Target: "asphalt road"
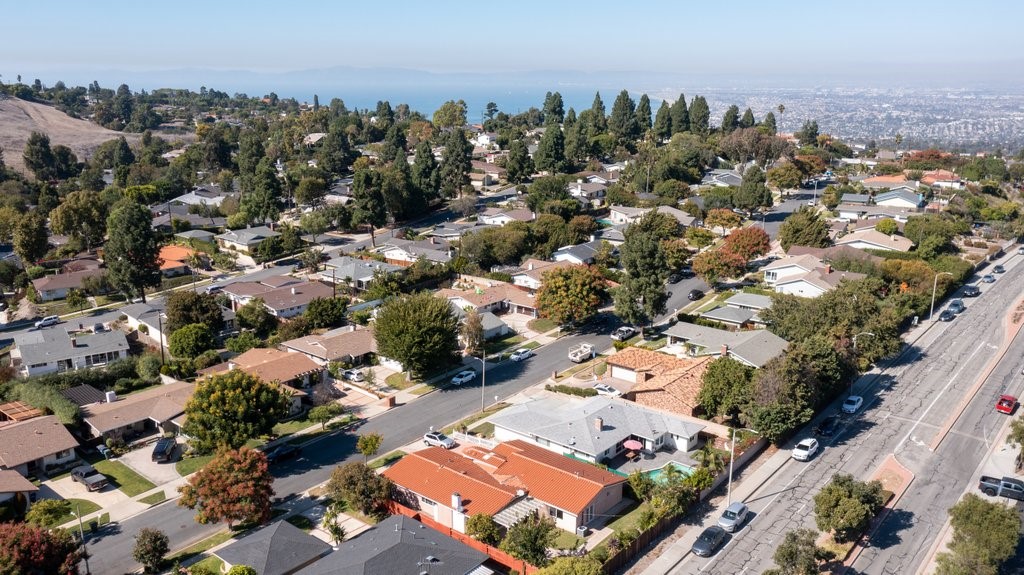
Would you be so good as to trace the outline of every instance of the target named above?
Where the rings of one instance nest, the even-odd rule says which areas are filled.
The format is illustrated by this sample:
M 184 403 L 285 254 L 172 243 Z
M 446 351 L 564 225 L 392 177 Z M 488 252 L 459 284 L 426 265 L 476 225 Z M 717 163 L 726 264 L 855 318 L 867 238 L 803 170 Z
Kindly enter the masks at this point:
M 928 550 L 947 519 L 947 511 L 975 479 L 976 470 L 992 447 L 992 438 L 1006 419 L 992 409 L 998 394 L 1011 392 L 1024 396 L 1024 384 L 1019 376 L 1024 350 L 1024 338 L 1018 337 L 944 441 L 933 453 L 928 446 L 994 356 L 1003 338 L 1002 321 L 1024 285 L 1024 263 L 1020 256 L 1007 256 L 1001 261 L 1007 268 L 994 285 L 982 284 L 983 295 L 966 299 L 967 309 L 951 323 L 936 323 L 897 363 L 854 392 L 866 397 L 865 407 L 856 416 L 845 416 L 839 432 L 832 438 L 823 440 L 824 450 L 808 464 L 790 460 L 748 501 L 755 517 L 713 557 L 705 560 L 688 554 L 671 574 L 715 573 L 720 574 L 758 573 L 771 566 L 775 548 L 789 530 L 815 527 L 813 515 L 813 497 L 835 472 L 847 473 L 867 479 L 888 455 L 895 452 L 897 460 L 916 474 L 913 482 L 848 573 L 897 575 L 913 573 L 928 557 Z M 810 433 L 810 424 L 785 449 Z M 837 402 L 828 412 L 839 411 Z
M 93 572 L 107 574 L 132 572 L 140 566 L 130 558 L 135 534 L 143 527 L 159 528 L 169 536 L 171 549 L 181 549 L 218 531 L 222 526 L 196 524 L 193 518 L 194 512 L 180 507 L 173 501 L 152 508 L 118 524 L 108 526 L 89 541 L 90 565 Z M 385 436 L 380 452 L 385 453 L 416 440 L 432 427 L 441 428 L 480 410 L 481 388 L 479 377 L 472 385 L 443 390 L 425 395 L 408 405 L 403 405 L 370 420 L 359 428 L 358 433 L 377 432 Z M 489 364 L 483 396 L 487 404 L 494 403 L 495 396 L 504 399 L 550 376 L 553 371 L 563 369 L 570 365 L 567 355 L 568 348 L 582 342 L 590 342 L 600 350 L 611 344 L 608 335 L 615 322 L 607 322 L 600 331 L 567 336 L 536 350 L 536 355 L 523 362 L 506 361 L 496 365 Z M 274 467 L 276 496 L 283 499 L 292 497 L 328 479 L 331 472 L 338 464 L 363 460 L 355 449 L 356 434 L 352 433 L 336 433 L 303 448 L 302 458 Z

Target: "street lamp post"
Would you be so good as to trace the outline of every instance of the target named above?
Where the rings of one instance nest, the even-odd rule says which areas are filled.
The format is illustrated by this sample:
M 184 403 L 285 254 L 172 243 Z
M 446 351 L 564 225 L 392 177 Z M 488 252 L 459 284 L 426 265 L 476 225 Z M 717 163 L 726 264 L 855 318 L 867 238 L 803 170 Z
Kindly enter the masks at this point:
M 76 511 L 74 513 L 78 520 L 80 529 L 80 544 L 83 550 L 83 559 L 85 563 L 86 571 L 86 575 L 91 575 L 91 573 L 88 561 L 88 552 L 85 546 L 84 535 L 84 531 L 80 509 L 80 505 L 76 504 Z
M 485 411 L 485 397 L 486 375 L 486 351 L 482 351 L 481 357 L 480 359 L 482 367 L 481 402 L 481 412 Z
M 749 431 L 756 434 L 758 431 L 747 428 L 740 428 L 738 429 L 731 429 L 730 454 L 729 471 L 727 489 L 727 508 L 731 503 L 731 486 L 733 474 L 735 455 L 736 431 Z
M 164 334 L 162 324 L 162 320 L 164 315 L 161 311 L 158 315 L 159 344 L 161 357 L 161 366 L 163 366 L 165 362 L 164 347 Z
M 936 295 L 937 285 L 937 280 L 940 275 L 948 275 L 952 276 L 953 274 L 949 272 L 937 272 L 933 280 L 933 291 L 931 300 L 931 304 L 929 316 L 929 320 L 934 320 L 934 308 Z

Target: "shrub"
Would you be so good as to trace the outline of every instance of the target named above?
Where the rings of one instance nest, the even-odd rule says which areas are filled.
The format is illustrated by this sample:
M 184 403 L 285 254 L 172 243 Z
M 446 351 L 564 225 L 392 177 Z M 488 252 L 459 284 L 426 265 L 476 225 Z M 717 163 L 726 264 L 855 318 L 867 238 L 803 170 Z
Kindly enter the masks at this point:
M 544 386 L 546 390 L 582 397 L 593 397 L 598 395 L 597 390 L 590 388 L 579 388 L 567 385 L 558 384 L 554 385 L 548 384 Z

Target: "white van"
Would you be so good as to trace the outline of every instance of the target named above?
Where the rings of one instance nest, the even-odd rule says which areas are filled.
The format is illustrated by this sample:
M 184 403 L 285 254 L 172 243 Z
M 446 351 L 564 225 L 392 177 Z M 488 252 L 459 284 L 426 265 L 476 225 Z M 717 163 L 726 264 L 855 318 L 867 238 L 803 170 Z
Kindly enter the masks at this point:
M 52 316 L 47 316 L 42 319 L 38 321 L 34 324 L 36 328 L 41 328 L 59 324 L 60 320 L 59 316 L 54 315 Z

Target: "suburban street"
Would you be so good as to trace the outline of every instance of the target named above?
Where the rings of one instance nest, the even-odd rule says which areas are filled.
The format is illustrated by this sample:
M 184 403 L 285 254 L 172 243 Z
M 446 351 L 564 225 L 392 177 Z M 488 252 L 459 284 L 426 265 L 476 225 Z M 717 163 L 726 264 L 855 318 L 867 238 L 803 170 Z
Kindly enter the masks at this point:
M 670 573 L 758 573 L 773 564 L 773 553 L 787 531 L 799 528 L 814 528 L 813 497 L 835 472 L 848 473 L 867 480 L 888 454 L 895 453 L 897 460 L 912 471 L 916 477 L 849 572 L 868 574 L 913 574 L 928 558 L 929 548 L 947 520 L 947 509 L 957 502 L 966 487 L 974 481 L 977 468 L 993 447 L 991 440 L 1007 419 L 992 408 L 1000 393 L 1024 394 L 1024 383 L 1019 376 L 1024 355 L 1024 337 L 1018 337 L 936 451 L 929 447 L 994 356 L 1003 339 L 1003 320 L 1021 293 L 1024 271 L 1021 256 L 1013 255 L 1000 260 L 1008 269 L 994 284 L 982 284 L 982 296 L 965 300 L 968 309 L 950 323 L 937 322 L 889 368 L 855 392 L 866 397 L 865 406 L 858 415 L 846 416 L 838 434 L 823 441 L 824 451 L 809 462 L 788 461 L 748 501 L 754 518 L 713 557 L 705 560 L 688 553 Z M 810 433 L 810 425 L 784 448 L 788 448 Z M 707 517 L 704 524 L 712 524 L 718 517 Z M 838 411 L 838 401 L 828 412 Z
M 135 532 L 144 527 L 159 528 L 169 536 L 171 549 L 183 548 L 222 529 L 224 525 L 201 525 L 194 522 L 194 511 L 182 508 L 172 501 L 154 507 L 119 524 L 106 526 L 98 536 L 90 537 L 90 566 L 93 572 L 107 574 L 133 572 L 139 566 L 131 558 Z M 385 453 L 409 443 L 428 431 L 431 426 L 438 428 L 455 422 L 480 410 L 481 390 L 479 379 L 470 386 L 442 390 L 425 395 L 410 405 L 400 406 L 368 421 L 356 433 L 378 432 L 385 437 L 379 453 Z M 611 344 L 608 335 L 613 324 L 609 322 L 600 332 L 566 336 L 536 350 L 536 355 L 523 362 L 489 363 L 484 397 L 487 404 L 514 394 L 550 376 L 552 372 L 571 365 L 567 357 L 568 348 L 578 343 L 589 342 L 601 349 Z M 356 434 L 339 432 L 328 436 L 304 447 L 302 458 L 274 467 L 276 497 L 288 499 L 328 479 L 335 466 L 352 461 L 363 461 L 355 449 Z

